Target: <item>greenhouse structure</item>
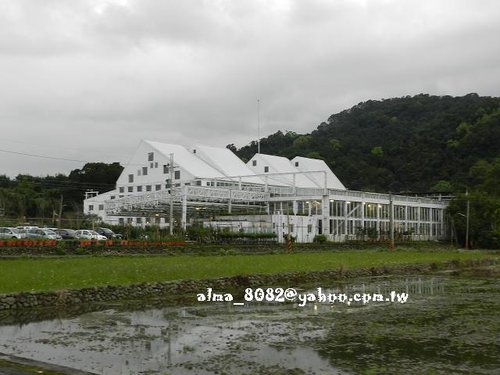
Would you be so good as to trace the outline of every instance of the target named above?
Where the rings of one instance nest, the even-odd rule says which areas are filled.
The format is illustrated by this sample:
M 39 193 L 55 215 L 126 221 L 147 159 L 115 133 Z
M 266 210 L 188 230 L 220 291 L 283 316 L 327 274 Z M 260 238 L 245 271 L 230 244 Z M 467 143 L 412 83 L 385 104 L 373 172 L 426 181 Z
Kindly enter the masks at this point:
M 293 237 L 298 242 L 311 242 L 319 235 L 324 235 L 328 240 L 340 242 L 352 239 L 364 239 L 403 238 L 417 240 L 439 240 L 447 237 L 445 216 L 446 200 L 439 197 L 424 197 L 374 193 L 348 190 L 322 160 L 299 157 L 290 160 L 284 157 L 256 153 L 246 164 L 229 149 L 198 145 L 191 147 L 143 140 L 118 179 L 114 190 L 100 194 L 96 192 L 87 192 L 83 212 L 104 223 L 116 225 L 151 226 L 173 229 L 198 225 L 243 233 L 275 233 L 280 242 Z

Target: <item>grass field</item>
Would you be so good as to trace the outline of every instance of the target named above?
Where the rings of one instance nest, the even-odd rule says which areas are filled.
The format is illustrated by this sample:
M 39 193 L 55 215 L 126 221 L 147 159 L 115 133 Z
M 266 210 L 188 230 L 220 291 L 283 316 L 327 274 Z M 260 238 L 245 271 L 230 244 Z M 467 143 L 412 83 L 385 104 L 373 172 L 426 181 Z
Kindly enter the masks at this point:
M 0 258 L 0 293 L 52 290 L 108 285 L 118 285 L 143 282 L 150 282 L 189 279 L 202 279 L 249 274 L 262 274 L 301 271 L 317 271 L 340 268 L 351 269 L 401 264 L 437 263 L 449 260 L 458 260 L 479 259 L 498 256 L 491 253 L 471 251 L 467 252 L 445 251 L 389 251 L 358 250 L 353 251 L 285 254 L 215 256 L 185 256 L 163 257 L 138 256 L 94 257 L 90 256 L 58 258 Z

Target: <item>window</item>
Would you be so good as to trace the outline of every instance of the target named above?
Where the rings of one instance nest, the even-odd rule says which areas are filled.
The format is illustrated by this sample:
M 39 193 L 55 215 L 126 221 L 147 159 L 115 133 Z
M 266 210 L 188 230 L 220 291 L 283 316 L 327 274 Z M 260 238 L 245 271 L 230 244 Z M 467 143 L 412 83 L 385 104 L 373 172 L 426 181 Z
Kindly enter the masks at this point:
M 158 162 L 155 162 L 154 164 L 154 168 L 158 168 Z
M 137 192 L 142 192 L 142 186 L 137 186 Z
M 120 193 L 124 193 L 124 187 L 119 187 L 119 191 Z
M 296 161 L 295 163 L 295 167 L 298 167 L 299 166 L 299 162 Z
M 124 225 L 124 218 L 119 218 L 119 223 L 120 225 Z
M 133 192 L 133 186 L 128 186 L 128 192 Z
M 117 197 L 114 196 L 110 196 L 110 199 L 113 200 Z
M 146 185 L 146 191 L 149 192 L 152 190 L 152 186 L 150 185 Z
M 134 181 L 134 176 L 133 174 L 129 174 L 128 177 L 128 181 L 129 183 L 133 183 Z
M 169 172 L 169 166 L 167 165 L 163 165 L 163 172 L 164 174 L 168 174 Z
M 264 171 L 265 173 L 269 172 L 269 167 L 267 166 L 264 167 Z
M 148 173 L 148 168 L 146 167 L 142 167 L 142 175 L 146 176 Z
M 253 160 L 252 162 L 252 166 L 256 166 L 257 164 L 257 160 Z
M 153 169 L 154 165 L 154 164 L 152 161 L 150 164 L 150 168 Z
M 174 172 L 174 178 L 176 179 L 180 179 L 180 171 L 178 170 Z
M 94 209 L 94 205 L 89 205 L 88 208 L 89 211 L 93 211 Z
M 161 190 L 161 184 L 156 184 L 155 187 L 156 192 L 157 191 Z
M 154 159 L 154 152 L 149 152 L 148 155 L 148 161 L 153 161 Z
M 136 222 L 137 224 L 141 224 L 142 223 L 142 219 L 143 218 L 140 217 L 136 218 Z
M 98 209 L 99 211 L 103 211 L 104 209 L 104 204 L 99 204 Z

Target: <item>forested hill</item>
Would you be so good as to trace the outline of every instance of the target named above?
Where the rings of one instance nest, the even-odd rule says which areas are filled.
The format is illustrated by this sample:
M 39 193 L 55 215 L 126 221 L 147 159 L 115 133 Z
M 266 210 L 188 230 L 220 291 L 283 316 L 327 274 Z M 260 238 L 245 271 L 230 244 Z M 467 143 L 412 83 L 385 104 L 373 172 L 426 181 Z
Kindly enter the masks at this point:
M 324 159 L 348 189 L 383 192 L 423 192 L 460 190 L 471 183 L 470 169 L 482 160 L 489 163 L 500 156 L 500 98 L 484 97 L 472 94 L 461 97 L 420 95 L 416 96 L 363 102 L 347 110 L 332 115 L 309 134 L 284 133 L 280 131 L 261 140 L 261 152 L 294 158 L 296 155 Z M 227 145 L 246 161 L 257 151 L 257 143 L 253 142 L 237 151 L 233 145 Z

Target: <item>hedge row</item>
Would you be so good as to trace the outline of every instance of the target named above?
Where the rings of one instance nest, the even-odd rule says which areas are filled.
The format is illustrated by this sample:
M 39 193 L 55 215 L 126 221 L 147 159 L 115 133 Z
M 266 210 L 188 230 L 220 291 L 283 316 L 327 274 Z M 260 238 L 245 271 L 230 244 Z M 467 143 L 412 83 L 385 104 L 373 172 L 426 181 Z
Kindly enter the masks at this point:
M 108 240 L 104 241 L 90 240 L 66 240 L 62 241 L 52 240 L 9 240 L 7 241 L 0 241 L 0 247 L 57 247 L 55 246 L 64 247 L 68 246 L 71 247 L 77 246 L 84 247 L 92 246 L 99 247 L 103 246 L 108 247 L 112 246 L 115 247 L 152 247 L 175 246 L 181 246 L 185 245 L 185 242 L 175 241 L 134 241 L 122 240 L 118 241 Z

